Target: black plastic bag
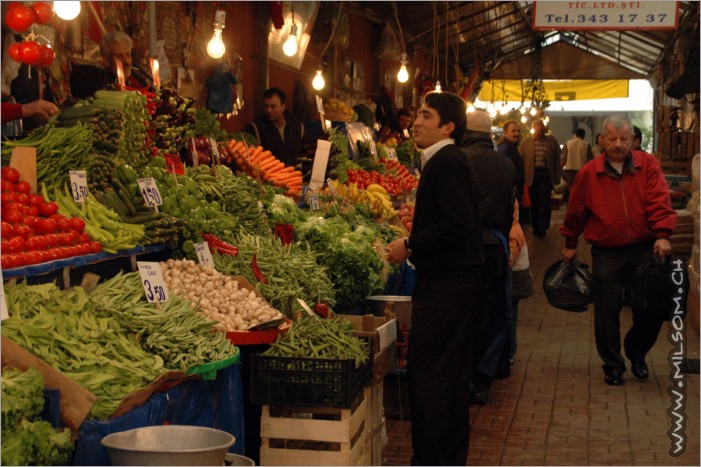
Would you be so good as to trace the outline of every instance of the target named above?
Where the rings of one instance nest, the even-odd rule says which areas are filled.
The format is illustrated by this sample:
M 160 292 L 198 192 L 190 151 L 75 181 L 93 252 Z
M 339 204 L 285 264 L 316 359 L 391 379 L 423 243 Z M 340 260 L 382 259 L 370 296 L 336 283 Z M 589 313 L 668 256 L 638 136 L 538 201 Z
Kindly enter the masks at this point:
M 682 258 L 668 256 L 665 262 L 658 261 L 640 265 L 636 271 L 635 279 L 631 291 L 631 303 L 633 307 L 644 315 L 669 320 L 676 314 L 683 318 L 686 314 L 688 289 L 689 285 L 686 261 Z
M 567 311 L 580 312 L 588 311 L 588 305 L 593 301 L 592 292 L 592 277 L 587 265 L 580 262 L 574 257 L 570 263 L 566 263 L 561 259 L 548 268 L 545 274 L 543 282 L 543 289 L 550 305 Z

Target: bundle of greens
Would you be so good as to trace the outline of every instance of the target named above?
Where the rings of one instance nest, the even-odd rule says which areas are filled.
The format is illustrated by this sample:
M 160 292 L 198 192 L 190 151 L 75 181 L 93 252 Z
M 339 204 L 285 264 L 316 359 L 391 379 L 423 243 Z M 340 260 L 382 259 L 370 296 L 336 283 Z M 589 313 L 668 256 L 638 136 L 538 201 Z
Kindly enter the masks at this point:
M 46 421 L 36 420 L 44 405 L 43 393 L 44 381 L 40 372 L 34 368 L 24 371 L 14 369 L 2 368 L 2 444 L 1 455 L 3 465 L 68 465 L 74 448 L 70 430 L 57 431 Z

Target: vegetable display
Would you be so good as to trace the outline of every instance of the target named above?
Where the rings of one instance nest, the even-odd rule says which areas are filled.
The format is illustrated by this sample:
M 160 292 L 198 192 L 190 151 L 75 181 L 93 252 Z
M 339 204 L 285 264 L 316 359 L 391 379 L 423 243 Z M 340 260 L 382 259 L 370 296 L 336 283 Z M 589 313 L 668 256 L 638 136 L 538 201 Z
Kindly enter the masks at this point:
M 68 465 L 74 449 L 70 430 L 60 431 L 52 427 L 50 423 L 37 419 L 44 406 L 43 392 L 44 380 L 38 370 L 31 368 L 25 371 L 3 367 L 2 372 L 2 449 L 1 454 L 3 465 Z
M 211 268 L 205 268 L 191 260 L 177 261 L 171 260 L 161 263 L 164 279 L 168 290 L 187 298 L 203 312 L 208 318 L 220 322 L 214 327 L 226 331 L 241 331 L 255 325 L 285 316 L 270 306 L 253 292 L 239 286 L 238 282 L 232 278 L 224 275 Z

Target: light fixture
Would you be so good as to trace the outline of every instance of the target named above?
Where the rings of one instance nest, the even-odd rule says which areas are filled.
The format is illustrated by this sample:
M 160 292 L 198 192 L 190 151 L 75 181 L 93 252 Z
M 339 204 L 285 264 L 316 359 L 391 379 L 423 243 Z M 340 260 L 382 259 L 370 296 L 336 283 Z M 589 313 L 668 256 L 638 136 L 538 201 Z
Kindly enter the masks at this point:
M 209 56 L 215 59 L 219 59 L 224 55 L 226 48 L 222 39 L 222 32 L 225 26 L 225 20 L 226 12 L 223 10 L 216 10 L 215 19 L 213 24 L 214 28 L 213 35 L 207 46 L 207 52 Z
M 406 67 L 407 63 L 407 55 L 406 53 L 402 53 L 401 58 L 401 66 L 399 71 L 397 75 L 397 80 L 401 83 L 405 83 L 409 80 L 409 75 Z
M 434 91 L 437 92 L 442 92 L 442 90 L 441 85 L 439 80 L 437 80 L 436 83 Z
M 316 74 L 312 81 L 312 85 L 314 89 L 319 91 L 325 88 L 325 81 L 322 73 L 322 69 L 320 65 L 319 69 L 317 69 Z
M 527 123 L 527 119 L 528 120 L 526 116 L 524 115 L 523 115 L 520 120 L 523 124 Z
M 519 110 L 522 115 L 524 115 L 526 112 L 526 108 L 522 106 L 521 106 Z
M 546 116 L 543 121 L 546 126 L 548 124 L 550 120 L 549 116 Z
M 475 111 L 476 109 L 473 103 L 470 103 L 467 107 L 466 113 L 471 113 Z
M 284 43 L 282 47 L 284 54 L 290 57 L 294 56 L 298 52 L 297 37 L 297 25 L 293 23 L 291 27 L 290 33 L 287 39 Z
M 55 12 L 58 17 L 65 20 L 71 20 L 75 18 L 80 14 L 81 8 L 80 1 L 53 1 L 53 7 Z
M 535 116 L 537 112 L 537 111 L 535 107 L 531 107 L 530 111 L 529 112 L 531 116 Z

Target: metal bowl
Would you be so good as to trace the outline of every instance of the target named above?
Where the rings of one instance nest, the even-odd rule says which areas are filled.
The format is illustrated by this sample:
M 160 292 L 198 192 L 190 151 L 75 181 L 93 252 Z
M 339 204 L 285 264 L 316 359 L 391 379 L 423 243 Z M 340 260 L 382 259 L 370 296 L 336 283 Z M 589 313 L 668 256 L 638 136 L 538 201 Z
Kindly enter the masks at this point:
M 111 434 L 103 438 L 101 442 L 107 448 L 112 465 L 131 466 L 140 465 L 144 466 L 207 465 L 223 465 L 229 447 L 235 443 L 235 437 L 224 431 L 206 427 L 177 425 L 162 425 L 133 429 Z
M 409 311 L 411 308 L 411 296 L 389 295 L 374 295 L 366 297 L 370 304 L 374 316 L 385 316 L 385 310 L 387 303 L 393 303 L 393 310 L 396 314 L 397 309 L 402 308 L 402 309 L 408 307 Z

